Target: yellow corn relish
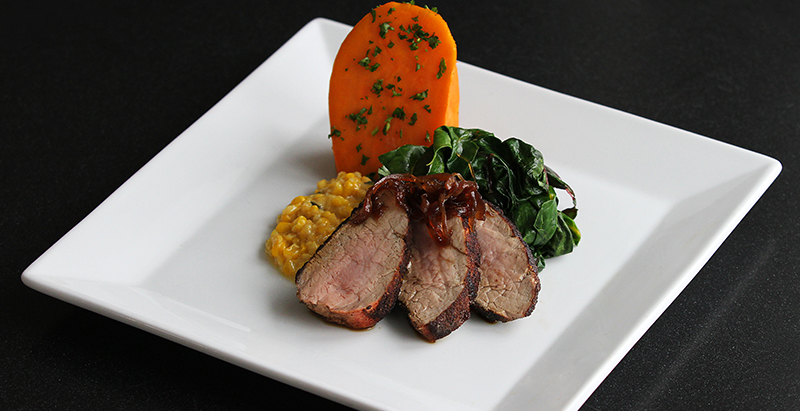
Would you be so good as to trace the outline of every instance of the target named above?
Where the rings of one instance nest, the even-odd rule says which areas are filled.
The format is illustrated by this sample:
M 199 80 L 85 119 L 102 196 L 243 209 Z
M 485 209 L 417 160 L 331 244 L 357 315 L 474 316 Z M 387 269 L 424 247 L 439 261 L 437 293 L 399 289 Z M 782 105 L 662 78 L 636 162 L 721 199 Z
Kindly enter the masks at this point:
M 293 278 L 297 272 L 336 228 L 346 219 L 365 197 L 366 192 L 372 181 L 358 172 L 339 172 L 336 178 L 329 180 L 320 180 L 313 195 L 299 196 L 293 199 L 278 218 L 277 225 L 266 244 L 266 253 L 270 255 L 286 277 Z

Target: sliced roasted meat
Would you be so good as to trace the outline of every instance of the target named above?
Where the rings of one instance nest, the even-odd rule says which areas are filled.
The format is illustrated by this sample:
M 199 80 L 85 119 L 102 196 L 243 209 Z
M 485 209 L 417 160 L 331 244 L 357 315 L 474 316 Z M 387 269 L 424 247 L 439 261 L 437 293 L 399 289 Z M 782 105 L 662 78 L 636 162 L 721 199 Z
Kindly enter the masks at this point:
M 436 241 L 430 234 L 428 225 L 423 222 L 416 221 L 411 224 L 412 237 L 411 260 L 400 291 L 399 301 L 407 309 L 410 323 L 427 340 L 434 341 L 449 334 L 463 324 L 470 317 L 470 305 L 475 296 L 478 280 L 477 266 L 480 256 L 475 235 L 469 219 L 457 215 L 447 219 L 447 226 L 450 231 L 449 243 Z
M 400 207 L 395 200 L 395 194 L 390 189 L 377 194 L 377 199 L 381 206 L 381 212 L 367 215 L 359 214 L 359 209 L 333 233 L 296 275 L 297 296 L 310 309 L 329 321 L 356 329 L 363 329 L 371 327 L 388 314 L 396 303 L 402 278 L 408 265 L 409 252 L 407 244 L 410 240 L 409 221 L 405 208 Z
M 487 202 L 484 220 L 475 222 L 475 229 L 481 252 L 480 270 L 480 282 L 474 306 L 478 312 L 488 320 L 506 322 L 530 315 L 536 305 L 540 284 L 537 273 L 537 264 L 530 251 L 514 224 L 495 206 Z

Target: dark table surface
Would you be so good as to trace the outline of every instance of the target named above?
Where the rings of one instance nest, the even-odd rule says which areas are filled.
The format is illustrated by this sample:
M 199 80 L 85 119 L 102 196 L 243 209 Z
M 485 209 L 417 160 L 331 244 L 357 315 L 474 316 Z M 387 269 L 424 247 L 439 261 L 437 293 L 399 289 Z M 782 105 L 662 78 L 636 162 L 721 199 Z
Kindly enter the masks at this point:
M 212 409 L 229 410 L 308 406 L 336 408 L 334 403 L 34 291 L 19 281 L 24 269 L 311 19 L 319 16 L 354 25 L 376 2 L 346 2 L 185 1 L 41 2 L 6 2 L 0 15 L 0 139 L 0 409 Z M 798 185 L 800 130 L 800 1 L 524 1 L 520 2 L 436 3 L 458 42 L 460 60 L 532 83 L 775 157 L 784 167 L 780 176 L 699 273 L 584 404 L 584 409 L 800 409 L 800 313 Z

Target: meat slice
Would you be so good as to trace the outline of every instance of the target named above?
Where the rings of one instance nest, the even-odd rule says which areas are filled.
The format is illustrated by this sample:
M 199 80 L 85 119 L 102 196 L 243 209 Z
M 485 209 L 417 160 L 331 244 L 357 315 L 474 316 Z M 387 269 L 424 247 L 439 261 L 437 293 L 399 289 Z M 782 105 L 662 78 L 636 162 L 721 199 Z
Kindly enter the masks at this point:
M 505 322 L 528 316 L 534 309 L 540 288 L 540 284 L 537 273 L 538 269 L 536 262 L 516 227 L 496 206 L 486 202 L 485 220 L 475 222 L 475 229 L 481 252 L 480 270 L 480 282 L 473 306 L 487 320 Z
M 410 239 L 409 220 L 405 209 L 398 206 L 392 192 L 387 191 L 381 194 L 383 208 L 381 213 L 368 216 L 355 224 L 353 216 L 341 224 L 296 275 L 297 296 L 311 310 L 329 321 L 355 329 L 370 328 L 388 314 L 396 303 L 402 279 L 408 265 L 409 251 L 407 245 Z
M 441 244 L 431 236 L 425 223 L 412 221 L 411 225 L 412 237 L 411 258 L 408 271 L 404 277 L 400 292 L 399 301 L 406 308 L 411 325 L 427 340 L 434 341 L 449 334 L 463 324 L 470 316 L 470 306 L 475 297 L 478 280 L 477 266 L 480 256 L 475 235 L 470 220 L 457 215 L 447 219 L 447 226 L 451 231 L 449 244 Z

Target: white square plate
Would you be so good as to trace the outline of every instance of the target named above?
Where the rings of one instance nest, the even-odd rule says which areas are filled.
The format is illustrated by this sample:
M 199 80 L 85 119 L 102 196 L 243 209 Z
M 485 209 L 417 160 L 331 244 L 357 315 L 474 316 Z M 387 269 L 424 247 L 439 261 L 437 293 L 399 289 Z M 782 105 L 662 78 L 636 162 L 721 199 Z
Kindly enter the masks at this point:
M 312 193 L 317 180 L 336 176 L 328 136 L 327 93 L 331 65 L 349 26 L 318 18 L 304 28 L 28 268 L 22 278 L 30 287 L 284 382 L 357 408 L 398 409 L 577 409 L 705 263 L 781 171 L 781 164 L 772 158 L 460 63 L 461 126 L 487 129 L 502 138 L 518 136 L 543 151 L 546 161 L 577 191 L 582 242 L 573 254 L 550 260 L 541 275 L 540 302 L 531 317 L 506 324 L 490 324 L 474 318 L 448 337 L 430 345 L 417 337 L 400 312 L 395 312 L 368 332 L 355 332 L 323 323 L 296 300 L 294 283 L 283 278 L 265 257 L 263 247 L 281 210 L 294 196 Z

